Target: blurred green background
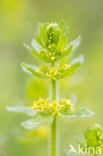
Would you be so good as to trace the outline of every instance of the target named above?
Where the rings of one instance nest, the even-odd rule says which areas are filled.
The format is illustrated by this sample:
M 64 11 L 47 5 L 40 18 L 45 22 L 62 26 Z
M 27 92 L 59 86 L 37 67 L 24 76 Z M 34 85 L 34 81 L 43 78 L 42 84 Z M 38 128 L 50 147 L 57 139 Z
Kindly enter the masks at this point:
M 26 116 L 19 114 L 7 112 L 6 107 L 7 106 L 19 105 L 24 104 L 30 106 L 32 105 L 32 101 L 39 98 L 39 96 L 46 97 L 48 93 L 48 89 L 47 82 L 43 82 L 31 77 L 24 73 L 22 71 L 20 66 L 21 62 L 25 62 L 38 65 L 41 63 L 36 61 L 38 60 L 32 58 L 31 56 L 23 46 L 23 42 L 30 44 L 31 40 L 34 36 L 38 22 L 44 22 L 48 21 L 53 22 L 58 22 L 63 19 L 64 19 L 70 30 L 69 37 L 70 41 L 74 39 L 79 35 L 83 36 L 82 37 L 82 41 L 80 46 L 76 53 L 75 57 L 82 53 L 85 57 L 85 61 L 80 71 L 76 75 L 71 78 L 60 81 L 60 95 L 63 97 L 68 97 L 72 94 L 76 94 L 78 98 L 77 105 L 83 107 L 87 107 L 97 113 L 95 116 L 89 119 L 81 119 L 69 121 L 60 121 L 58 125 L 58 131 L 60 128 L 60 132 L 58 132 L 59 137 L 60 149 L 60 156 L 63 155 L 63 149 L 67 148 L 69 147 L 69 143 L 74 144 L 76 143 L 74 135 L 75 130 L 79 135 L 83 135 L 83 130 L 89 125 L 96 123 L 100 123 L 103 127 L 103 0 L 51 0 L 0 0 L 0 152 L 4 156 L 47 156 L 48 154 L 49 143 L 48 140 L 48 127 L 45 126 L 35 131 L 29 132 L 20 127 L 20 122 L 25 120 L 28 118 Z

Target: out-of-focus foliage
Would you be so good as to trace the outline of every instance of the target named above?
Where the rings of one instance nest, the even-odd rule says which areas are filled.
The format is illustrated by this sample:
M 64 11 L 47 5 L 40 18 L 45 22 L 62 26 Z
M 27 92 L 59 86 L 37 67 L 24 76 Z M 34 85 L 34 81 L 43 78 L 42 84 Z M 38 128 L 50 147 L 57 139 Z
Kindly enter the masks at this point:
M 102 149 L 103 147 L 102 148 L 103 144 L 103 130 L 101 126 L 97 124 L 92 127 L 87 128 L 86 132 L 85 133 L 85 137 L 87 146 L 90 147 L 99 147 L 99 145 Z M 103 152 L 103 149 L 102 150 Z
M 89 126 L 84 132 L 84 137 L 83 135 L 84 139 L 84 142 L 82 138 L 79 137 L 81 136 L 76 136 L 77 143 L 79 143 L 81 147 L 82 148 L 84 153 L 86 153 L 86 151 L 89 155 L 92 154 L 96 156 L 98 155 L 102 155 L 103 153 L 103 130 L 101 126 L 102 125 L 96 124 L 92 126 Z M 85 150 L 86 149 L 88 150 Z
M 86 106 L 96 112 L 96 116 L 88 121 L 87 119 L 74 121 L 69 123 L 65 121 L 63 125 L 59 127 L 61 130 L 60 136 L 60 140 L 61 146 L 65 148 L 69 146 L 69 143 L 74 143 L 73 138 L 73 129 L 76 129 L 78 131 L 82 131 L 84 127 L 88 127 L 88 122 L 90 123 L 98 122 L 102 123 L 103 98 L 102 94 L 103 90 L 102 79 L 103 81 L 103 74 L 102 70 L 103 64 L 103 12 L 103 0 L 90 0 L 92 1 L 86 0 L 87 1 L 79 0 L 78 1 L 72 0 L 51 0 L 53 1 L 47 0 L 17 0 L 1 0 L 0 3 L 0 69 L 0 153 L 5 155 L 12 156 L 24 155 L 26 156 L 31 155 L 31 156 L 44 154 L 46 156 L 48 152 L 44 150 L 47 146 L 47 136 L 45 134 L 41 142 L 41 135 L 34 131 L 33 144 L 29 145 L 27 144 L 25 145 L 23 141 L 18 141 L 19 136 L 24 139 L 28 137 L 24 135 L 24 131 L 18 128 L 22 120 L 23 116 L 19 114 L 18 115 L 7 112 L 5 108 L 9 105 L 13 106 L 17 102 L 26 100 L 24 101 L 29 107 L 34 97 L 35 99 L 34 93 L 39 99 L 39 94 L 30 91 L 28 85 L 30 80 L 29 76 L 24 76 L 24 74 L 20 68 L 20 64 L 23 60 L 26 62 L 38 64 L 36 60 L 32 59 L 26 51 L 22 44 L 24 42 L 29 44 L 29 42 L 33 36 L 33 34 L 36 30 L 36 26 L 39 21 L 43 22 L 48 21 L 52 22 L 57 21 L 64 19 L 69 27 L 70 32 L 71 40 L 80 34 L 82 37 L 82 42 L 77 52 L 77 55 L 83 53 L 85 57 L 85 62 L 83 67 L 83 71 L 81 68 L 81 74 L 77 74 L 71 78 L 66 78 L 65 80 L 61 80 L 60 87 L 61 92 L 60 93 L 61 97 L 69 98 L 70 92 L 75 92 L 78 96 L 78 105 L 82 106 Z M 42 92 L 40 88 L 41 96 L 47 96 Z M 25 92 L 25 86 L 27 86 L 27 92 Z M 64 129 L 65 125 L 69 128 Z M 30 96 L 27 98 L 28 94 Z M 25 116 L 25 120 L 27 119 Z M 61 153 L 62 156 L 62 150 Z
M 22 134 L 19 136 L 17 138 L 18 143 L 23 144 L 28 146 L 28 145 L 32 146 L 31 145 L 38 142 L 39 144 L 39 142 L 44 140 L 48 138 L 49 127 L 47 125 L 43 125 L 41 126 L 35 130 L 27 131 L 23 133 L 25 134 Z
M 41 97 L 42 98 L 47 98 L 49 94 L 48 87 L 48 83 L 45 81 L 40 80 L 42 79 L 37 79 L 33 77 L 29 79 L 26 84 L 26 89 L 28 97 L 33 100 L 37 100 Z

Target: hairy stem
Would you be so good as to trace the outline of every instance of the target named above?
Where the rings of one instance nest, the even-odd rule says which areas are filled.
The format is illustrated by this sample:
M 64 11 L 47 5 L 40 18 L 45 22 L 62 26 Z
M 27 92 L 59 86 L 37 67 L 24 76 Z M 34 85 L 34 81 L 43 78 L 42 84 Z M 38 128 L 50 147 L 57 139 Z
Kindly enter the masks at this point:
M 51 132 L 50 139 L 51 139 L 50 142 L 51 146 L 50 144 L 50 156 L 56 156 L 56 115 L 53 119 L 52 126 L 51 124 L 51 129 L 50 134 Z M 55 100 L 56 100 L 56 81 L 54 80 L 51 81 L 52 93 L 51 91 L 52 95 L 52 101 Z M 55 64 L 52 64 L 52 68 L 54 65 Z

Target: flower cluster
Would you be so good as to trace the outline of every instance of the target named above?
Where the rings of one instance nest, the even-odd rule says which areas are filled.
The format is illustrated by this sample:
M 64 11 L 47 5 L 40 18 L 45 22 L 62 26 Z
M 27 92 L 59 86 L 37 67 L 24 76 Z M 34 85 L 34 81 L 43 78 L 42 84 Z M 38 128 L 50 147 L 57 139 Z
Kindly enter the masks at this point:
M 42 111 L 43 112 L 47 111 L 48 109 L 48 99 L 44 100 L 40 98 L 37 102 L 36 100 L 33 104 L 33 107 L 32 108 L 36 110 L 38 110 L 38 109 Z
M 70 68 L 69 67 L 67 64 L 63 64 L 65 65 L 58 65 L 57 67 L 53 67 L 49 68 L 48 66 L 44 65 L 43 65 L 38 69 L 36 70 L 40 73 L 45 74 L 45 75 L 48 79 L 48 81 L 53 80 L 57 80 L 55 79 L 65 71 Z
M 55 101 L 55 100 L 50 103 L 49 103 L 48 99 L 45 100 L 40 98 L 38 101 L 34 101 L 32 108 L 36 111 L 36 110 L 40 110 L 42 112 L 48 113 L 52 115 L 53 116 L 57 115 L 60 116 L 62 115 L 62 112 L 66 110 L 67 111 L 73 111 L 73 103 L 72 105 L 71 100 L 63 99 L 59 101 Z
M 49 61 L 53 61 L 52 62 L 56 60 L 56 58 L 58 58 L 59 57 L 61 53 L 58 51 L 50 52 L 46 50 L 42 49 L 40 49 L 39 52 L 40 55 L 44 57 L 47 57 L 45 58 Z

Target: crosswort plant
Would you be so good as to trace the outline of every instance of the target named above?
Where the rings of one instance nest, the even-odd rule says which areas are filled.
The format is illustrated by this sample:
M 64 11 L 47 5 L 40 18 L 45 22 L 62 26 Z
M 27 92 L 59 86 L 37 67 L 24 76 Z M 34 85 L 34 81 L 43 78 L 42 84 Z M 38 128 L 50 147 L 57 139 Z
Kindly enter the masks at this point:
M 76 109 L 71 99 L 66 99 L 56 98 L 58 97 L 57 92 L 58 94 L 57 88 L 58 90 L 58 81 L 63 78 L 72 76 L 75 72 L 79 69 L 82 62 L 81 59 L 75 59 L 68 63 L 69 56 L 71 56 L 79 45 L 80 43 L 80 35 L 76 40 L 69 42 L 68 39 L 68 34 L 69 30 L 67 26 L 65 25 L 64 21 L 62 21 L 58 24 L 59 23 L 48 23 L 50 22 L 43 23 L 39 23 L 37 28 L 37 32 L 35 33 L 35 37 L 32 41 L 30 46 L 29 46 L 25 44 L 24 45 L 32 54 L 38 60 L 43 62 L 42 66 L 38 67 L 24 63 L 22 63 L 22 68 L 27 72 L 41 79 L 46 79 L 47 81 L 50 85 L 50 94 L 48 98 L 46 99 L 41 98 L 36 101 L 34 101 L 31 107 L 21 106 L 8 107 L 9 112 L 10 111 L 19 112 L 25 112 L 31 119 L 28 120 L 21 123 L 21 127 L 22 126 L 28 130 L 33 130 L 44 124 L 49 124 L 50 128 L 50 146 L 49 155 L 52 156 L 56 156 L 57 154 L 57 147 L 56 143 L 57 137 L 57 123 L 60 118 L 67 119 L 77 118 L 82 117 L 80 118 L 90 117 L 94 115 L 94 113 L 88 109 L 86 108 L 80 108 Z

